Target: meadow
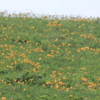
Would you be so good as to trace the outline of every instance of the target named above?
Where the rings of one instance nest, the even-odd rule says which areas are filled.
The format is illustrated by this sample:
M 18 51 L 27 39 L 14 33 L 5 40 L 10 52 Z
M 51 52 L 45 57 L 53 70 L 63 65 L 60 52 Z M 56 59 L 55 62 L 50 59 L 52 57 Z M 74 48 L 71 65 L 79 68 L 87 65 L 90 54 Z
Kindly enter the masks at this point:
M 38 17 L 33 14 L 33 15 L 29 17 L 30 13 L 25 13 L 27 14 L 22 13 L 18 14 L 13 13 L 12 15 L 5 16 L 5 12 L 0 12 L 0 100 L 100 100 L 100 18 L 94 19 L 89 18 L 73 17 L 63 17 L 59 18 L 51 15 L 43 16 Z

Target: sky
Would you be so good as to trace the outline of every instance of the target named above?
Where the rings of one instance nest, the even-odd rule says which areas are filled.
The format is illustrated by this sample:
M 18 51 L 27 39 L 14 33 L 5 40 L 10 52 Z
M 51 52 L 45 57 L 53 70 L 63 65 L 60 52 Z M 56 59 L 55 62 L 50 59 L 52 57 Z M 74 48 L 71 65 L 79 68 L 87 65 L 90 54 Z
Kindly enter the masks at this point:
M 39 14 L 42 15 L 40 14 L 49 15 L 62 15 L 75 16 L 90 17 L 90 16 L 95 17 L 100 17 L 100 0 L 0 0 L 0 12 L 5 11 L 7 11 L 9 13 L 24 13 L 31 12 L 35 14 Z

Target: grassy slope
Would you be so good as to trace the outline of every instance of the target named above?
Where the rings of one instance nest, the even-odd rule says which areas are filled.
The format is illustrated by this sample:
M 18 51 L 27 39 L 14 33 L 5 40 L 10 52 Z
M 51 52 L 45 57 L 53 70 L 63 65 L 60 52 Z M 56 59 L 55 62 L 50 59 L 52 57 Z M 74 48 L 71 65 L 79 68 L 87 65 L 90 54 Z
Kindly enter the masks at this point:
M 41 18 L 22 18 L 14 17 L 16 18 L 9 17 L 5 17 L 1 16 L 0 19 L 0 95 L 1 99 L 6 98 L 9 100 L 65 100 L 100 100 L 100 74 L 99 70 L 100 66 L 99 60 L 100 61 L 99 53 L 100 55 L 100 27 L 99 18 L 97 21 L 86 19 L 78 19 L 75 21 L 71 18 L 66 20 L 62 20 L 54 19 L 50 20 L 45 17 Z

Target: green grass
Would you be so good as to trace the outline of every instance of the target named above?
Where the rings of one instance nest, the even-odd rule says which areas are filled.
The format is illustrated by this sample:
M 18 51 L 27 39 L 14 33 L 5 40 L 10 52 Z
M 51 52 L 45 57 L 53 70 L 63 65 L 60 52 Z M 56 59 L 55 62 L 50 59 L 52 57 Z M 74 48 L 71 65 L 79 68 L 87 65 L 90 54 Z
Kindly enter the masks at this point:
M 0 99 L 3 100 L 99 100 L 100 98 L 100 56 L 100 18 L 95 19 L 83 18 L 75 18 L 73 17 L 69 18 L 65 17 L 61 19 L 53 16 L 47 16 L 35 17 L 35 14 L 32 19 L 32 17 L 28 17 L 29 14 L 24 15 L 20 14 L 19 15 L 13 14 L 12 16 L 8 14 L 8 17 L 4 17 L 5 13 L 1 11 L 0 16 Z

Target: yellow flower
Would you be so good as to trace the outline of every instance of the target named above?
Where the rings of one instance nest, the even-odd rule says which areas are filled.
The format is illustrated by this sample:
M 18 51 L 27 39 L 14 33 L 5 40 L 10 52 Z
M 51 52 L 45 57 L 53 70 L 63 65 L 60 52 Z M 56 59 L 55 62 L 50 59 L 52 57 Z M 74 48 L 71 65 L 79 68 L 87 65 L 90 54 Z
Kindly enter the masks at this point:
M 55 78 L 55 75 L 50 75 L 50 77 Z
M 6 97 L 1 97 L 1 100 L 6 100 Z
M 29 81 L 33 81 L 35 79 L 29 79 Z
M 69 97 L 73 97 L 73 95 L 69 95 Z
M 35 45 L 38 45 L 40 43 L 35 43 Z
M 77 52 L 80 52 L 80 49 L 77 49 Z
M 44 16 L 44 18 L 48 18 L 50 16 Z
M 68 92 L 69 90 L 69 88 L 65 88 L 67 89 L 64 91 Z
M 31 71 L 36 72 L 37 72 L 35 68 Z
M 55 74 L 56 72 L 57 71 L 52 71 L 52 74 Z
M 75 57 L 75 55 L 72 55 L 72 57 Z
M 22 60 L 26 63 L 28 63 L 30 61 L 27 59 Z
M 62 77 L 62 79 L 69 79 L 66 77 Z
M 42 58 L 40 58 L 37 60 L 42 60 Z
M 79 69 L 86 70 L 86 68 L 85 68 L 81 68 Z
M 1 55 L 4 55 L 4 53 L 1 53 Z
M 57 38 L 53 41 L 57 42 L 58 40 L 58 38 Z
M 81 77 L 81 80 L 86 82 L 87 80 L 88 82 L 88 79 L 83 77 Z
M 88 87 L 95 87 L 97 85 L 93 83 L 91 83 L 93 82 L 88 82 Z
M 45 87 L 44 83 L 42 86 Z
M 52 84 L 52 82 L 46 82 L 46 84 Z
M 70 42 L 68 45 L 69 46 L 71 46 Z
M 64 85 L 66 83 L 60 82 L 57 84 Z
M 25 87 L 23 90 L 24 91 L 26 91 Z
M 13 84 L 8 84 L 9 86 Z
M 51 57 L 55 57 L 53 55 L 49 54 L 47 54 L 47 56 Z
M 59 85 L 57 84 L 56 83 L 55 88 L 59 88 Z
M 27 95 L 27 97 L 30 97 L 30 95 Z
M 62 75 L 62 73 L 58 73 L 58 75 Z

